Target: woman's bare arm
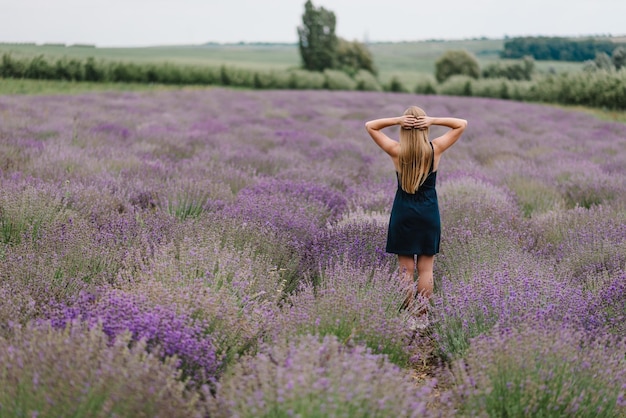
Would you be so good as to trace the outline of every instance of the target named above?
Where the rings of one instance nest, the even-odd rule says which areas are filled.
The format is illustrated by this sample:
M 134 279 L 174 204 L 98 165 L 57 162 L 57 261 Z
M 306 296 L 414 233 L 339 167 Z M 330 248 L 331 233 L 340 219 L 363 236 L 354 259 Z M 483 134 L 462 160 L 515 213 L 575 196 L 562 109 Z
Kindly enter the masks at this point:
M 377 119 L 366 122 L 365 127 L 367 131 L 377 145 L 391 157 L 397 157 L 399 146 L 398 142 L 390 138 L 381 131 L 385 128 L 396 125 L 401 125 L 402 128 L 409 129 L 412 127 L 414 116 L 404 115 L 403 116 Z
M 421 116 L 416 118 L 417 120 L 414 125 L 417 129 L 426 129 L 433 125 L 444 126 L 451 129 L 443 135 L 431 141 L 437 149 L 439 155 L 452 146 L 461 136 L 467 126 L 467 121 L 464 119 L 448 117 L 437 117 Z

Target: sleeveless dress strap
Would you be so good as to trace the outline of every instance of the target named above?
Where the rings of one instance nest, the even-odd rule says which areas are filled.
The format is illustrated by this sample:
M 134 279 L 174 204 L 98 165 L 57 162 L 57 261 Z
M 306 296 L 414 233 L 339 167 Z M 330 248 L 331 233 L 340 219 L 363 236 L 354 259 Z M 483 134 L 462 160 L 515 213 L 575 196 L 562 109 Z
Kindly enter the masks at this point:
M 433 172 L 434 166 L 434 148 L 432 142 L 429 142 L 430 145 L 433 152 L 432 151 L 432 156 L 430 164 L 429 173 Z

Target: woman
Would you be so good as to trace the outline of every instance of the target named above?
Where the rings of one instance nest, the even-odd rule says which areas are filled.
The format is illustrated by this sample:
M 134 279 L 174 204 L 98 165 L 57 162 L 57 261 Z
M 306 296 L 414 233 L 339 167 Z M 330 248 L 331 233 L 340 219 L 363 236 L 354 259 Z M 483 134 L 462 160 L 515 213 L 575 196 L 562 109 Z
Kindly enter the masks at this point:
M 435 187 L 437 170 L 442 154 L 458 140 L 468 124 L 465 119 L 430 117 L 419 107 L 413 106 L 406 110 L 402 116 L 372 120 L 365 123 L 367 131 L 378 146 L 390 156 L 395 167 L 398 185 L 390 217 L 386 249 L 387 252 L 397 254 L 403 282 L 408 290 L 405 306 L 412 315 L 410 324 L 412 328 L 421 328 L 427 325 L 426 308 L 415 301 L 420 297 L 428 299 L 433 291 L 433 275 L 434 257 L 439 251 L 441 225 Z M 451 128 L 445 134 L 429 142 L 429 128 L 432 124 Z M 399 142 L 392 139 L 382 132 L 383 128 L 401 125 Z M 416 265 L 418 276 L 417 289 L 415 289 L 414 276 Z

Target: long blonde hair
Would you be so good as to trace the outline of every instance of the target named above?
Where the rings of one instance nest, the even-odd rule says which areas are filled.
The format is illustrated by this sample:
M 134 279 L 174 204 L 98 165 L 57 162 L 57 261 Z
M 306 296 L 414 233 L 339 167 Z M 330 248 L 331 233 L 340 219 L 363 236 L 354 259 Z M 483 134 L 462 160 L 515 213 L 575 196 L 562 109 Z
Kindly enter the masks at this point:
M 433 159 L 433 150 L 429 142 L 429 129 L 401 129 L 400 132 L 399 171 L 401 187 L 404 191 L 410 194 L 414 194 L 420 186 L 424 183 L 430 172 Z M 427 114 L 422 109 L 416 106 L 411 106 L 404 113 L 405 115 L 424 116 Z

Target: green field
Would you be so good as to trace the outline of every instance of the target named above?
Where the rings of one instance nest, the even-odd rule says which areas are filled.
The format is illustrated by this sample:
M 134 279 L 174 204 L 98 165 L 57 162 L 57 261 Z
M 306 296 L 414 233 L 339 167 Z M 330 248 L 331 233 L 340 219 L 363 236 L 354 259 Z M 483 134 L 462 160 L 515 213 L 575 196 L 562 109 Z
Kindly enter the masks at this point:
M 194 89 L 203 88 L 207 89 L 212 87 L 206 86 L 179 86 L 156 84 L 134 83 L 110 83 L 88 82 L 80 82 L 57 80 L 6 79 L 0 78 L 0 95 L 14 95 L 33 94 L 37 95 L 58 94 L 78 94 L 88 92 L 123 91 L 153 91 L 176 90 Z
M 64 56 L 70 58 L 85 59 L 90 56 L 99 59 L 117 61 L 131 61 L 141 63 L 158 63 L 167 62 L 184 65 L 230 66 L 251 69 L 267 70 L 295 68 L 301 64 L 297 44 L 213 44 L 190 46 L 168 46 L 121 48 L 108 48 L 77 46 L 23 44 L 0 44 L 0 54 L 9 53 L 15 57 L 31 57 L 42 55 L 55 58 Z M 499 52 L 503 49 L 504 39 L 476 39 L 474 40 L 401 42 L 393 43 L 372 43 L 368 45 L 378 69 L 380 82 L 386 83 L 395 75 L 408 85 L 413 85 L 421 78 L 434 75 L 436 59 L 447 50 L 458 49 L 465 49 L 475 54 L 482 67 L 499 59 Z M 581 69 L 581 63 L 559 62 L 535 62 L 539 71 L 554 70 L 558 72 Z

